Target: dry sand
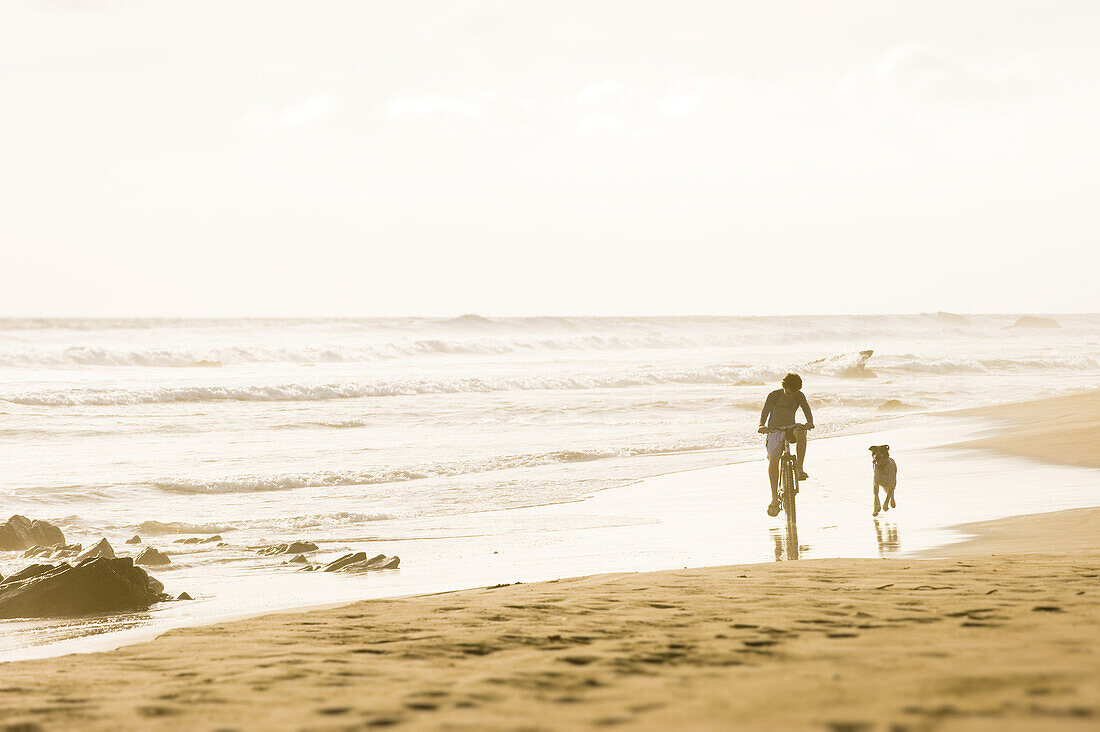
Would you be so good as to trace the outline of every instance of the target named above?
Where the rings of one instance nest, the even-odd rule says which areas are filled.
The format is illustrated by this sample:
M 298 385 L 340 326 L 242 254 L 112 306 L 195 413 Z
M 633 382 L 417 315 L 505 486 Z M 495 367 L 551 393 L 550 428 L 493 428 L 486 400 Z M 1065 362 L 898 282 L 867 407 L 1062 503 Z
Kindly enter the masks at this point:
M 83 729 L 342 729 L 371 727 L 496 729 L 630 726 L 660 729 L 760 729 L 903 730 L 1100 728 L 1100 509 L 1083 509 L 973 525 L 978 538 L 952 549 L 949 559 L 826 560 L 592 577 L 354 604 L 346 607 L 172 631 L 154 641 L 107 653 L 0 665 L 0 724 Z M 1025 427 L 1032 449 L 1063 429 L 1062 407 L 1013 406 L 1023 419 L 1045 420 Z M 1072 420 L 1083 435 L 1100 424 L 1100 399 L 1093 393 Z M 1089 451 L 1096 462 L 1095 441 L 1080 443 L 1072 456 Z

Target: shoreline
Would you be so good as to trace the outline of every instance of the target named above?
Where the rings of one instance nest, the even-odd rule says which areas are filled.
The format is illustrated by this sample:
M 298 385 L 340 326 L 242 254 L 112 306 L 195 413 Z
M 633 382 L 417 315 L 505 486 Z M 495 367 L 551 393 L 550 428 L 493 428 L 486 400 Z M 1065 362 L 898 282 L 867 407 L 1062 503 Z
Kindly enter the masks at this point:
M 1057 397 L 940 413 L 950 416 L 966 417 L 973 416 L 996 420 L 999 426 L 996 434 L 959 443 L 957 447 L 983 449 L 1014 456 L 1022 456 L 1045 462 L 1095 469 L 1100 468 L 1100 452 L 1095 448 L 1100 430 L 1100 389 Z
M 738 723 L 760 728 L 859 728 L 860 724 L 1003 726 L 1090 728 L 1100 716 L 1100 681 L 1093 651 L 1100 614 L 1094 589 L 1100 568 L 1100 508 L 1080 508 L 957 525 L 973 537 L 922 554 L 890 559 L 813 559 L 790 563 L 740 564 L 693 569 L 595 574 L 558 580 L 355 602 L 168 631 L 151 641 L 109 651 L 3 664 L 7 686 L 0 689 L 0 723 L 116 729 L 236 727 L 285 728 L 396 724 L 506 729 L 535 719 L 560 727 L 613 724 L 702 727 Z M 1041 401 L 962 411 L 959 416 L 1017 415 L 1064 410 Z M 1048 422 L 1007 428 L 1057 441 L 1065 424 Z M 1097 409 L 1077 416 L 1080 435 L 1100 424 L 1100 391 L 1086 394 Z M 794 703 L 781 692 L 792 679 L 805 694 Z M 996 435 L 954 447 L 999 439 Z
M 1100 507 L 1026 517 L 1026 532 L 1016 519 L 975 526 L 979 536 L 960 557 L 940 559 L 825 559 L 640 573 L 617 573 L 357 603 L 324 610 L 269 615 L 238 622 L 169 631 L 156 640 L 106 653 L 7 664 L 0 694 L 0 722 L 95 729 L 204 728 L 278 729 L 408 725 L 419 728 L 505 729 L 531 723 L 554 729 L 580 726 L 707 727 L 736 724 L 765 729 L 861 729 L 876 724 L 945 728 L 972 726 L 1089 729 L 1100 715 L 1100 685 L 1093 640 L 1100 625 L 1100 600 L 1095 589 L 1100 570 L 1100 544 L 1093 535 L 1085 548 L 1065 531 L 1066 513 L 1079 515 L 1075 525 L 1100 520 Z M 1042 533 L 1046 552 L 996 554 L 1006 536 Z

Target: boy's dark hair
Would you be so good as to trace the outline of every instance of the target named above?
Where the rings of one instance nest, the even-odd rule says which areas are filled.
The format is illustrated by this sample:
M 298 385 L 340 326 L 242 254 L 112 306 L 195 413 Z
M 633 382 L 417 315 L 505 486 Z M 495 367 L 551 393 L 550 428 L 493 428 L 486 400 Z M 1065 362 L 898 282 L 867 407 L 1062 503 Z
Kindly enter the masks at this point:
M 782 379 L 782 386 L 792 388 L 795 390 L 801 390 L 803 383 L 801 377 L 798 375 L 793 373 L 789 373 Z

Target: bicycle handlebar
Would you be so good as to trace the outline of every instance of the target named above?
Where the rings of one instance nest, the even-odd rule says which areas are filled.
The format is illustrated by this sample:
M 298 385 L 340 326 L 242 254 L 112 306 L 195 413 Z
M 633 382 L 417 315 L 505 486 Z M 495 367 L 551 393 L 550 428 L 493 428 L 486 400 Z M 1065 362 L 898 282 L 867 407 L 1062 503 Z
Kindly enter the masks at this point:
M 805 424 L 799 423 L 776 428 L 768 427 L 761 427 L 758 431 L 763 434 L 767 434 L 779 432 L 785 432 L 791 429 L 799 428 L 806 429 L 813 429 Z

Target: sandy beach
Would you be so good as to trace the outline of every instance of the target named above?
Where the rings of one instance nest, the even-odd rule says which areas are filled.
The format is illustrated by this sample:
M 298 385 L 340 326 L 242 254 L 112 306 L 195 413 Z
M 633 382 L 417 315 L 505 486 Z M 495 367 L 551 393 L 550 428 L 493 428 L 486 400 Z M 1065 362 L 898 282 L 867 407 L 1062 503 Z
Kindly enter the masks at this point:
M 0 643 L 0 732 L 358 730 L 819 730 L 826 732 L 1100 729 L 1100 311 L 1092 199 L 1100 150 L 1100 3 L 1065 0 L 699 2 L 361 2 L 24 0 L 0 3 L 2 73 L 0 257 Z
M 0 723 L 14 729 L 340 729 L 397 725 L 404 728 L 541 729 L 588 727 L 804 729 L 1095 729 L 1100 722 L 1100 663 L 1096 651 L 1100 612 L 1096 591 L 1100 570 L 1100 509 L 1085 508 L 970 525 L 974 539 L 935 552 L 936 559 L 835 559 L 595 576 L 373 602 L 173 631 L 151 642 L 107 652 L 9 664 L 0 667 Z M 1007 421 L 1004 433 L 969 445 L 1095 468 L 1100 459 L 1091 436 L 1100 421 L 1100 394 L 990 408 L 968 414 Z
M 1097 434 L 1096 415 L 1100 414 L 1100 390 L 1048 399 L 1014 403 L 957 412 L 957 414 L 991 418 L 1003 423 L 1004 429 L 994 436 L 964 443 L 963 446 L 995 450 L 1001 453 L 1024 456 L 1039 460 L 1100 469 L 1100 451 L 1096 450 Z

